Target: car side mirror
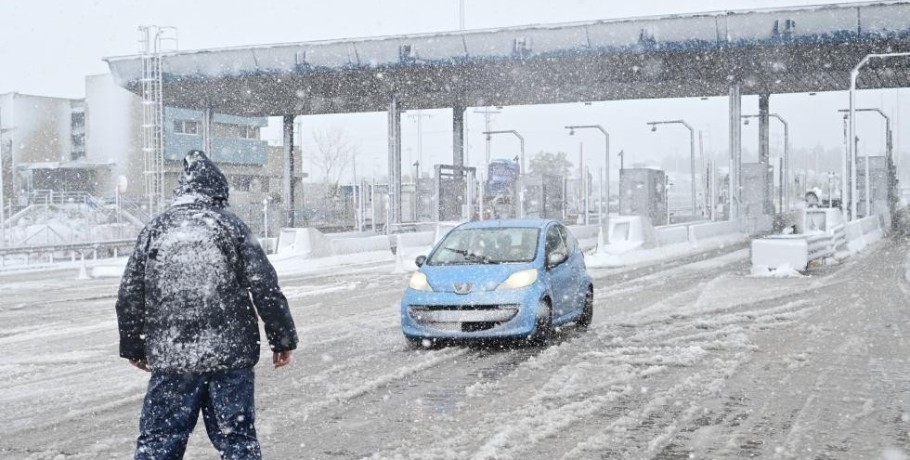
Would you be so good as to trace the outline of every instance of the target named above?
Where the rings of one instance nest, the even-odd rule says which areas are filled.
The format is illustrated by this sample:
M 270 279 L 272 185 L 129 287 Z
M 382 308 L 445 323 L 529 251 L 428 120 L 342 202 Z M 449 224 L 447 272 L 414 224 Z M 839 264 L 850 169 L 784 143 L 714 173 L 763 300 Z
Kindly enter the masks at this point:
M 566 261 L 568 258 L 567 254 L 560 252 L 551 252 L 547 257 L 547 269 L 552 268 Z
M 419 267 L 423 266 L 427 259 L 428 258 L 424 255 L 420 255 L 415 259 L 415 263 L 417 267 Z

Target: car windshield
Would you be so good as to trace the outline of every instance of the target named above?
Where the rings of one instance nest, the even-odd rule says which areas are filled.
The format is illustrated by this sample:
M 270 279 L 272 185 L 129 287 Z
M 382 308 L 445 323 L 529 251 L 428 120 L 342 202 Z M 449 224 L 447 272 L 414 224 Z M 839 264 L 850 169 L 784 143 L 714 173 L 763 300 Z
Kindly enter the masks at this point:
M 428 265 L 478 264 L 523 263 L 532 261 L 536 257 L 539 228 L 510 228 L 456 229 L 449 233 L 440 243 L 428 261 Z

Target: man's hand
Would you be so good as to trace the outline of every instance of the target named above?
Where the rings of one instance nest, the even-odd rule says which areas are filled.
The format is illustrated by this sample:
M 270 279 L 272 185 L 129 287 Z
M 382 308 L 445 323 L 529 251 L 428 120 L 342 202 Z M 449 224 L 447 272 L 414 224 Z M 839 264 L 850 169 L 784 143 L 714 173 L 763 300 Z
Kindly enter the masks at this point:
M 288 351 L 273 352 L 273 363 L 275 368 L 283 367 L 291 363 L 292 359 L 292 350 L 286 350 Z
M 150 368 L 149 368 L 146 360 L 144 359 L 129 359 L 130 364 L 144 371 L 149 372 L 150 372 Z

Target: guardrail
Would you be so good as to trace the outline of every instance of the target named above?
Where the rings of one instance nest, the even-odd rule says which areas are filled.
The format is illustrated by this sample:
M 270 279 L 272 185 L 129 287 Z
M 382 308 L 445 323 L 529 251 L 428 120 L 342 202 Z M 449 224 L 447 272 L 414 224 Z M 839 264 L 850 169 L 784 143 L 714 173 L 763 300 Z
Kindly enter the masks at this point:
M 806 241 L 807 243 L 807 263 L 811 263 L 813 261 L 834 256 L 836 248 L 834 242 L 835 240 L 834 235 L 825 233 L 807 235 Z
M 753 270 L 757 272 L 786 266 L 799 270 L 806 270 L 811 262 L 835 256 L 840 247 L 853 253 L 861 251 L 868 245 L 882 238 L 883 234 L 878 215 L 843 223 L 830 228 L 825 232 L 785 235 L 774 235 L 752 241 L 752 258 Z
M 839 224 L 831 229 L 831 233 L 833 238 L 833 246 L 836 248 L 834 249 L 845 246 L 847 244 L 846 233 L 844 224 Z
M 24 255 L 26 266 L 30 263 L 31 256 L 36 254 L 48 256 L 49 262 L 53 263 L 59 253 L 69 253 L 71 260 L 75 261 L 76 254 L 80 254 L 83 257 L 90 254 L 93 259 L 97 259 L 99 251 L 109 251 L 113 257 L 118 257 L 120 254 L 119 250 L 124 248 L 128 251 L 132 249 L 135 244 L 135 239 L 125 239 L 123 240 L 104 241 L 98 242 L 66 244 L 39 246 L 32 246 L 0 248 L 0 266 L 5 266 L 7 258 L 16 255 Z

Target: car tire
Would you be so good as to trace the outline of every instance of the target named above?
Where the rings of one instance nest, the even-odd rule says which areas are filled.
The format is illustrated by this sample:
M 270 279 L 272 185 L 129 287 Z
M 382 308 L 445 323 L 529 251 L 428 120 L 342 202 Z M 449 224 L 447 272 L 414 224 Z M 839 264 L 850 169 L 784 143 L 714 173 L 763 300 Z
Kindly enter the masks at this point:
M 582 313 L 576 323 L 579 328 L 583 329 L 587 329 L 590 325 L 592 321 L 593 317 L 593 308 L 594 304 L 593 293 L 593 289 L 589 287 L 585 296 L 583 308 Z
M 528 338 L 529 342 L 535 345 L 541 345 L 546 343 L 552 334 L 552 307 L 549 299 L 544 298 L 539 301 L 538 309 L 539 307 L 536 323 L 535 330 Z

